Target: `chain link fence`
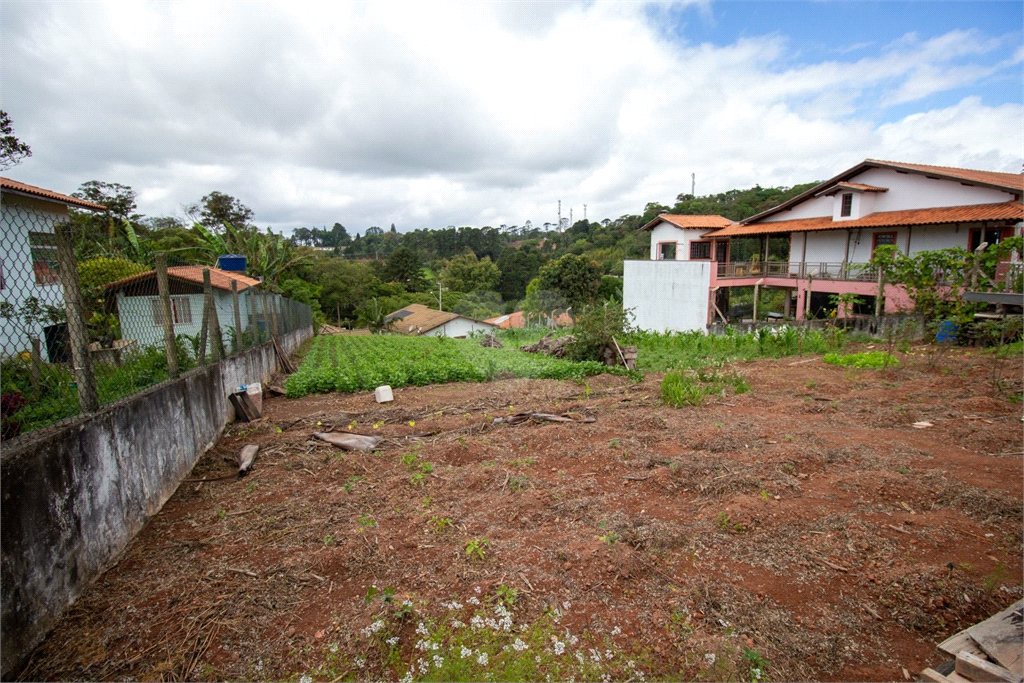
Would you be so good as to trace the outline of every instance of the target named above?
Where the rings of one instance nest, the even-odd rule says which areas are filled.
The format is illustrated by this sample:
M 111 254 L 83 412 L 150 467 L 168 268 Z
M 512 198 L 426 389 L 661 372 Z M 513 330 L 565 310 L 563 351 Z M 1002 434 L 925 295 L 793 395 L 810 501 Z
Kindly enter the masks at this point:
M 145 266 L 117 256 L 100 256 L 78 262 L 76 248 L 81 238 L 60 205 L 5 195 L 0 210 L 0 386 L 3 440 L 14 438 L 99 408 L 195 368 L 251 348 L 313 324 L 310 307 L 265 290 L 259 281 L 237 272 L 192 264 L 157 253 L 152 266 Z

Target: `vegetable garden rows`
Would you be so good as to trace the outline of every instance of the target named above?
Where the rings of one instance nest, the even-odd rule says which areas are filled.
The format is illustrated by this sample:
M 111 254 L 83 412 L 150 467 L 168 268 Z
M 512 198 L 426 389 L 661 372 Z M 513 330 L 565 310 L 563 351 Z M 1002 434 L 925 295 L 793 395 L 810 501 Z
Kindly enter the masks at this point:
M 298 371 L 287 380 L 286 388 L 289 398 L 315 393 L 367 391 L 384 384 L 396 387 L 451 382 L 484 382 L 501 373 L 509 373 L 519 378 L 548 379 L 578 379 L 615 370 L 595 361 L 574 362 L 505 349 L 483 348 L 474 340 L 434 337 L 374 336 L 323 336 L 315 338 Z

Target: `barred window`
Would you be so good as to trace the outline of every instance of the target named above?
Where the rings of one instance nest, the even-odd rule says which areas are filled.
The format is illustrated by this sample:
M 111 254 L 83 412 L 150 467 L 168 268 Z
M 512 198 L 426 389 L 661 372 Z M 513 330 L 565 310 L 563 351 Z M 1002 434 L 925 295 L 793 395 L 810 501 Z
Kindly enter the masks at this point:
M 39 285 L 59 284 L 58 250 L 56 244 L 56 235 L 52 233 L 29 231 L 29 241 L 35 281 Z
M 173 324 L 192 324 L 192 318 L 189 297 L 171 297 L 170 299 Z M 163 307 L 160 298 L 151 298 L 154 326 L 163 326 Z
M 692 241 L 690 244 L 690 259 L 692 260 L 711 259 L 711 241 Z

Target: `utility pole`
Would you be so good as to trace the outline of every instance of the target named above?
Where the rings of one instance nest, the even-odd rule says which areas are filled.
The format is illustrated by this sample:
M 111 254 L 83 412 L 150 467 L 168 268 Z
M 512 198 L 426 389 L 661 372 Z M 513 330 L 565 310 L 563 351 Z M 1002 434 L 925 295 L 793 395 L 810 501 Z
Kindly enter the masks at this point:
M 691 173 L 691 196 L 695 196 L 695 173 Z

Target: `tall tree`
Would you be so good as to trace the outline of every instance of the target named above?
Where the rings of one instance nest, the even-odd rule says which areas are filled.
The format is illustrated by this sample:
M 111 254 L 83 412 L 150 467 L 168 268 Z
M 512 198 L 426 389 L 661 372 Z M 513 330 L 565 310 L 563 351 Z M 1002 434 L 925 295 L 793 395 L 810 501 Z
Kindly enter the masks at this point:
M 408 291 L 413 292 L 422 291 L 426 284 L 422 271 L 422 262 L 415 252 L 407 247 L 402 246 L 394 250 L 389 256 L 381 268 L 381 276 L 383 280 L 404 285 Z
M 229 224 L 238 229 L 250 228 L 254 214 L 252 210 L 235 197 L 218 191 L 214 191 L 200 199 L 199 203 L 189 207 L 189 213 L 194 215 L 197 221 L 207 227 L 217 231 L 223 230 L 225 224 Z
M 549 263 L 540 269 L 539 277 L 541 289 L 557 291 L 578 312 L 584 305 L 595 302 L 600 286 L 601 271 L 596 264 L 583 256 L 568 254 Z
M 0 110 L 0 170 L 7 170 L 15 166 L 25 159 L 32 156 L 30 146 L 19 140 L 14 134 L 11 119 L 5 111 Z
M 480 260 L 471 250 L 461 255 L 454 257 L 447 262 L 440 274 L 440 280 L 445 286 L 454 291 L 463 292 L 470 292 L 480 290 L 494 290 L 502 274 L 488 256 Z

